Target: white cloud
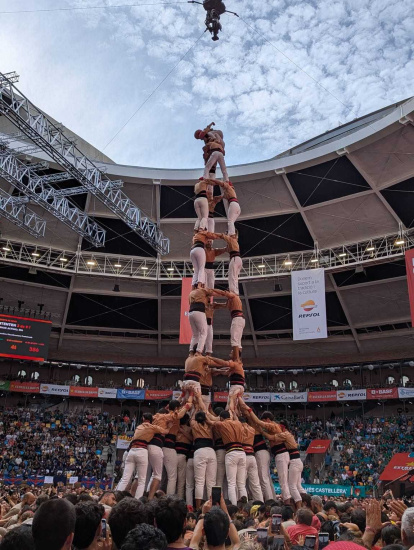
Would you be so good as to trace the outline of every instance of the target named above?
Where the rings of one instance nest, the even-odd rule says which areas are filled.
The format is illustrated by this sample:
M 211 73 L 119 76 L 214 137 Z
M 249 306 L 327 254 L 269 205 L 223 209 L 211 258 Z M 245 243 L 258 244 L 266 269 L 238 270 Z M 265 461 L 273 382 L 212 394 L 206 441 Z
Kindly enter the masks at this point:
M 201 146 L 193 137 L 194 130 L 213 120 L 224 130 L 229 164 L 265 159 L 342 123 L 412 95 L 413 53 L 413 20 L 411 0 L 315 0 L 300 1 L 276 0 L 226 0 L 227 9 L 236 11 L 266 39 L 249 29 L 242 20 L 230 15 L 222 16 L 223 31 L 217 44 L 206 34 L 161 87 L 105 151 L 117 162 L 149 166 L 189 167 L 201 165 Z M 203 30 L 204 12 L 201 6 L 173 5 L 19 15 L 2 15 L 0 70 L 17 70 L 21 75 L 21 88 L 35 103 L 100 149 L 107 143 L 197 39 Z M 119 0 L 73 0 L 62 5 L 90 6 L 120 4 Z M 33 9 L 34 3 L 28 0 L 16 0 L 12 9 Z M 57 6 L 52 0 L 43 0 L 36 8 Z M 0 10 L 10 10 L 10 2 L 0 0 Z M 317 80 L 329 93 L 311 79 Z

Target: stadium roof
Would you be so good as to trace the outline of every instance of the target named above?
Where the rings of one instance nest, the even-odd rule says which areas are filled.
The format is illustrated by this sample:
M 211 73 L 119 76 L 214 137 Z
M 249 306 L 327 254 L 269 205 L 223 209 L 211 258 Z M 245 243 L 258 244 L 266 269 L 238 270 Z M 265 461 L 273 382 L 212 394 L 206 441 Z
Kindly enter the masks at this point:
M 280 366 L 387 359 L 411 356 L 414 348 L 403 256 L 404 248 L 409 245 L 414 216 L 414 99 L 410 98 L 330 131 L 267 161 L 229 167 L 230 176 L 236 187 L 242 210 L 238 225 L 245 267 L 241 287 L 247 316 L 243 352 L 246 362 L 252 365 Z M 24 301 L 24 308 L 36 309 L 39 303 L 52 314 L 53 327 L 50 357 L 55 359 L 93 361 L 110 360 L 128 363 L 180 364 L 187 348 L 178 344 L 180 279 L 188 257 L 194 220 L 193 185 L 202 170 L 170 170 L 117 165 L 77 136 L 77 146 L 104 167 L 111 178 L 124 180 L 124 192 L 159 224 L 171 243 L 170 254 L 159 263 L 151 248 L 103 205 L 87 194 L 74 197 L 79 206 L 107 230 L 106 246 L 97 250 L 39 207 L 32 208 L 48 221 L 45 239 L 37 240 L 1 217 L 0 224 L 2 243 L 13 247 L 13 253 L 2 251 L 0 271 L 2 305 L 17 306 L 17 300 Z M 292 326 L 289 270 L 279 266 L 287 256 L 294 258 L 310 257 L 317 249 L 325 259 L 329 339 L 300 343 L 292 342 Z M 229 318 L 224 312 L 215 318 L 215 348 L 218 355 L 226 355 L 229 347 Z M 50 259 L 54 250 L 75 256 L 80 246 L 79 259 L 94 254 L 96 267 L 87 269 L 78 262 L 76 268 L 54 264 Z M 370 253 L 353 255 L 357 243 L 370 249 Z M 35 248 L 51 252 L 36 259 L 29 256 Z M 9 133 L 14 130 L 0 118 L 0 131 Z M 17 193 L 7 182 L 0 180 L 0 187 L 10 193 Z M 45 154 L 36 151 L 29 154 L 34 159 L 45 159 Z M 217 218 L 217 228 L 225 230 L 224 219 Z M 406 242 L 401 247 L 393 244 L 398 237 Z M 347 251 L 345 257 L 338 259 L 340 247 Z M 111 267 L 115 262 L 123 267 L 118 272 Z M 173 266 L 174 272 L 167 273 L 166 264 Z M 76 184 L 68 180 L 60 188 Z M 119 284 L 120 292 L 113 292 L 114 284 Z M 51 173 L 60 168 L 51 163 Z

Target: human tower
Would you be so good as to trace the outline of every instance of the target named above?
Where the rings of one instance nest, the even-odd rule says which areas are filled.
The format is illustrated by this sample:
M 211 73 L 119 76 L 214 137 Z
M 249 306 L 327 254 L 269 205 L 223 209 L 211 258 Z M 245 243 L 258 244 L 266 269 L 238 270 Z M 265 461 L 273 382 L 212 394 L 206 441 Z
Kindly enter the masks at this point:
M 144 413 L 142 422 L 136 429 L 126 458 L 124 472 L 117 490 L 126 489 L 136 471 L 137 483 L 135 495 L 139 499 L 147 489 L 150 500 L 161 486 L 169 496 L 176 493 L 190 505 L 199 508 L 203 500 L 210 497 L 214 486 L 220 486 L 225 496 L 235 505 L 241 497 L 249 495 L 255 500 L 263 501 L 274 497 L 275 493 L 270 474 L 270 451 L 274 454 L 283 501 L 301 506 L 301 474 L 303 466 L 296 442 L 286 426 L 274 421 L 273 415 L 267 410 L 259 419 L 243 400 L 245 377 L 242 361 L 242 338 L 245 322 L 238 281 L 242 263 L 235 223 L 241 212 L 234 186 L 229 180 L 224 158 L 225 148 L 222 131 L 213 129 L 213 122 L 204 129 L 195 131 L 195 138 L 204 141 L 203 153 L 205 165 L 204 174 L 195 185 L 195 211 L 197 215 L 190 254 L 194 272 L 189 300 L 189 319 L 192 332 L 189 354 L 186 360 L 181 399 L 172 401 L 155 415 Z M 229 361 L 213 357 L 213 317 L 216 309 L 226 309 L 230 312 L 231 322 L 230 330 L 231 352 Z M 211 410 L 211 393 L 214 375 L 228 375 L 230 388 L 226 410 L 219 407 Z M 215 258 L 225 252 L 229 252 L 228 290 L 215 289 Z M 227 217 L 227 233 L 215 233 L 215 208 L 222 199 Z M 217 240 L 224 240 L 226 247 L 216 248 L 212 245 Z M 216 178 L 216 165 L 221 167 L 222 180 Z M 221 194 L 214 196 L 214 186 L 219 186 Z M 215 297 L 226 300 L 216 302 Z

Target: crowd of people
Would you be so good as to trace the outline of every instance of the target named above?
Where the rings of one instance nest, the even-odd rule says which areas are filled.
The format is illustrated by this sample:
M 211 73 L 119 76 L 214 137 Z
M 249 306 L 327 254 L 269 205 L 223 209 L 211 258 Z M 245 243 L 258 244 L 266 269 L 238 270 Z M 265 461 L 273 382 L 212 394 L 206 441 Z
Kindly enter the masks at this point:
M 405 550 L 414 546 L 414 509 L 411 502 L 396 499 L 386 493 L 381 500 L 371 499 L 347 499 L 343 497 L 333 500 L 326 497 L 303 495 L 301 506 L 296 509 L 284 503 L 280 496 L 264 501 L 242 498 L 234 505 L 220 494 L 205 501 L 196 509 L 190 509 L 180 497 L 158 491 L 150 501 L 146 495 L 136 499 L 127 491 L 113 491 L 85 490 L 78 484 L 74 487 L 15 490 L 0 489 L 1 514 L 0 523 L 0 550 L 247 550 L 289 549 L 322 550 L 329 544 L 330 550 L 380 550 Z

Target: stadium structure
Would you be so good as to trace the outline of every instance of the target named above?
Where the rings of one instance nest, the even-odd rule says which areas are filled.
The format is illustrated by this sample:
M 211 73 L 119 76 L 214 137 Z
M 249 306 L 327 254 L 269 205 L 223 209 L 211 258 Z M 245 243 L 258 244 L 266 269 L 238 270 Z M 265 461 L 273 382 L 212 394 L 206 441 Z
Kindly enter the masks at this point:
M 188 346 L 179 345 L 181 279 L 192 275 L 189 253 L 194 224 L 193 187 L 203 169 L 162 169 L 119 165 L 36 107 L 16 90 L 12 74 L 0 79 L 0 179 L 1 197 L 0 226 L 1 310 L 51 319 L 52 329 L 47 367 L 52 364 L 110 366 L 119 368 L 182 369 Z M 374 363 L 410 365 L 414 350 L 404 253 L 414 242 L 414 98 L 410 98 L 331 130 L 266 161 L 228 167 L 243 210 L 237 224 L 243 259 L 240 286 L 246 319 L 243 343 L 244 364 L 247 368 L 283 372 L 273 369 L 327 371 L 333 365 L 366 365 L 371 372 Z M 322 266 L 326 271 L 328 339 L 309 342 L 292 341 L 290 271 Z M 228 313 L 218 314 L 215 319 L 214 353 L 221 358 L 229 354 Z M 226 288 L 227 257 L 219 261 L 216 273 L 219 288 Z M 219 205 L 216 229 L 225 232 L 224 210 Z M 3 374 L 11 362 L 3 361 Z

